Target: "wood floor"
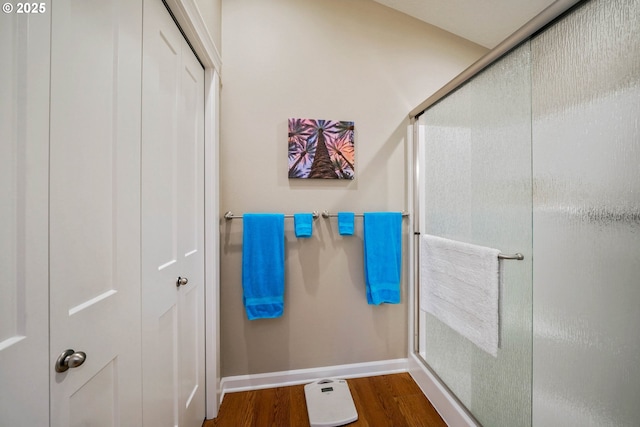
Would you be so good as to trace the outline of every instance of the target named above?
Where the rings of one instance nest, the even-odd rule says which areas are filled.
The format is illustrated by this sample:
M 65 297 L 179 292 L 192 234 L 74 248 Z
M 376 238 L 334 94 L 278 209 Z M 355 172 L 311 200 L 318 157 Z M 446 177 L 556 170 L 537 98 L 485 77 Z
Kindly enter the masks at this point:
M 350 427 L 447 427 L 444 422 L 407 372 L 347 380 L 359 417 L 357 421 L 347 425 Z M 307 412 L 303 385 L 293 386 L 226 394 L 221 405 L 218 418 L 204 422 L 203 427 L 309 427 L 309 422 Z

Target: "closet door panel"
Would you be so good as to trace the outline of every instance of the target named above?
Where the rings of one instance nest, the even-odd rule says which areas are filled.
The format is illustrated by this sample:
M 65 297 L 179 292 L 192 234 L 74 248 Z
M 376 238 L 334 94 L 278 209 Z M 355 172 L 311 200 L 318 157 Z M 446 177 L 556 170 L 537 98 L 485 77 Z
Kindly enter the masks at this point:
M 53 425 L 123 425 L 139 426 L 141 422 L 140 278 L 140 93 L 141 71 L 140 67 L 142 10 L 141 2 L 128 0 L 87 1 L 59 0 L 52 10 L 50 228 L 51 415 Z M 87 354 L 85 363 L 64 372 L 55 372 L 53 367 L 61 353 L 69 349 Z
M 181 87 L 179 108 L 180 126 L 180 178 L 179 182 L 180 218 L 180 245 L 184 268 L 188 275 L 189 283 L 180 290 L 180 304 L 181 314 L 179 327 L 180 341 L 180 404 L 184 409 L 181 426 L 199 426 L 202 422 L 205 412 L 204 343 L 205 334 L 204 325 L 205 312 L 204 297 L 204 70 L 183 39 L 182 50 Z
M 178 277 L 187 276 L 180 270 L 181 250 L 178 246 L 179 229 L 178 170 L 178 99 L 180 87 L 182 37 L 160 0 L 145 1 L 143 58 L 142 201 L 142 273 L 143 357 L 145 364 L 143 368 L 144 426 L 179 426 L 178 383 L 178 355 L 179 351 L 178 332 Z
M 48 381 L 49 366 L 48 347 L 48 218 L 49 62 L 51 3 L 43 2 L 45 14 L 0 13 L 0 54 L 3 62 L 0 68 L 0 175 L 0 267 L 3 277 L 0 284 L 0 426 L 32 425 L 44 426 L 49 424 L 49 404 Z
M 156 0 L 146 0 L 145 5 L 143 55 L 142 202 L 143 360 L 144 424 L 150 426 L 163 425 L 200 426 L 204 418 L 204 140 L 204 71 L 161 2 Z

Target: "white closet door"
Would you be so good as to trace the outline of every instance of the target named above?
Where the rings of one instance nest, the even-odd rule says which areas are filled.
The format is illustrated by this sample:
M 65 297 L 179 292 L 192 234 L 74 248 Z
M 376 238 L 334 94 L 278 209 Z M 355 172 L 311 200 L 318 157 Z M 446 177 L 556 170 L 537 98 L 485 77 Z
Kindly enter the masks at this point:
M 46 12 L 42 14 L 30 14 L 4 13 L 0 14 L 0 133 L 0 269 L 2 276 L 0 283 L 0 426 L 49 426 L 49 403 L 48 380 L 49 367 L 48 326 L 48 168 L 50 5 L 49 1 L 43 3 Z
M 134 0 L 57 0 L 52 8 L 51 64 L 50 193 L 50 351 L 51 426 L 141 426 L 140 262 L 140 123 L 142 3 Z M 61 374 L 52 368 L 58 356 L 67 349 L 86 353 L 86 362 Z
M 144 0 L 142 143 L 142 230 L 143 370 L 144 426 L 201 426 L 205 415 L 204 400 L 204 176 L 204 72 L 160 0 Z

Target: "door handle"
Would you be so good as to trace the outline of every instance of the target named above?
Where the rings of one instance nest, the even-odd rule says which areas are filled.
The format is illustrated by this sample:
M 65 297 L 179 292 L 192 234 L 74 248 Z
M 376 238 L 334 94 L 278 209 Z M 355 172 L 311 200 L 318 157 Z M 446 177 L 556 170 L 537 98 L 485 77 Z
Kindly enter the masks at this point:
M 56 362 L 55 367 L 56 372 L 64 372 L 71 368 L 75 368 L 81 365 L 85 362 L 86 358 L 86 352 L 76 352 L 72 349 L 68 349 L 61 353 Z
M 185 277 L 178 277 L 176 284 L 177 287 L 183 286 L 187 284 L 188 283 L 188 279 Z

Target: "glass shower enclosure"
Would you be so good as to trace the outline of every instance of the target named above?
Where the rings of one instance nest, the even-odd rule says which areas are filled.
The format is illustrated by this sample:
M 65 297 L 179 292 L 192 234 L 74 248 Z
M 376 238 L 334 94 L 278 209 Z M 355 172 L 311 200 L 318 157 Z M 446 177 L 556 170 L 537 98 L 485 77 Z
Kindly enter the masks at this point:
M 640 292 L 640 42 L 640 0 L 585 0 L 542 31 L 525 41 L 419 115 L 414 124 L 418 177 L 415 194 L 417 232 L 498 249 L 503 253 L 523 253 L 524 260 L 500 260 L 500 343 L 497 358 L 487 353 L 431 315 L 416 308 L 415 353 L 477 422 L 484 427 L 556 426 L 640 426 Z M 420 293 L 417 279 L 414 292 Z

